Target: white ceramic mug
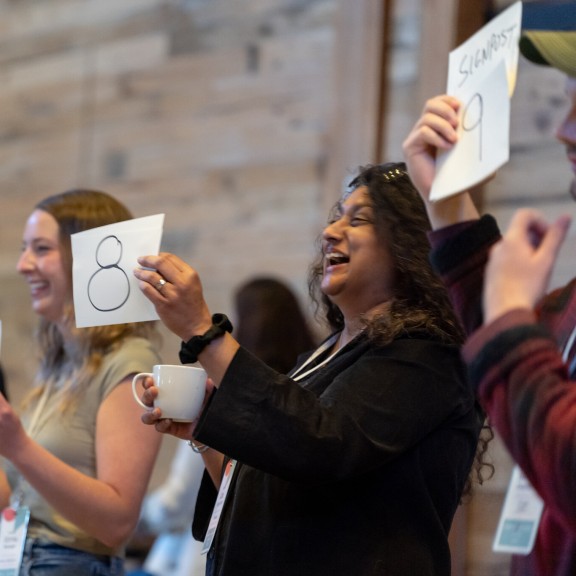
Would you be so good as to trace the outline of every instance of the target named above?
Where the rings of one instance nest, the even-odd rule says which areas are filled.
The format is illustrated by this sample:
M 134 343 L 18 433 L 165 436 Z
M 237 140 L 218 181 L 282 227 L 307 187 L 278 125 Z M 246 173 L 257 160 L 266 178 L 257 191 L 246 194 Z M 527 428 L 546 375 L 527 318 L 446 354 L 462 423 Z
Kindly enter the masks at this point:
M 161 409 L 163 418 L 169 418 L 178 422 L 192 422 L 199 416 L 205 395 L 206 373 L 202 368 L 189 366 L 173 365 L 162 365 L 154 365 L 152 373 L 140 373 L 135 375 L 132 382 L 133 395 L 138 403 L 145 408 L 150 408 L 142 402 L 137 390 L 138 381 L 146 377 L 153 378 L 155 385 L 159 390 L 153 406 Z

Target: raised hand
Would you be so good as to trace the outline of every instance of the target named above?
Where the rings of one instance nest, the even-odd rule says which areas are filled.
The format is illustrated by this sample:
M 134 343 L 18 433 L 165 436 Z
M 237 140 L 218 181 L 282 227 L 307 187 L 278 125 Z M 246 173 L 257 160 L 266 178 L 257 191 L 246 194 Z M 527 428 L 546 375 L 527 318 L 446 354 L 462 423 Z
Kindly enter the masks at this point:
M 157 255 L 144 256 L 139 259 L 139 264 L 144 267 L 135 270 L 134 274 L 139 280 L 140 289 L 153 304 L 161 319 L 168 329 L 185 341 L 194 335 L 204 333 L 212 324 L 210 312 L 204 299 L 201 282 L 196 270 L 175 255 L 168 253 L 161 253 Z
M 559 250 L 565 238 L 571 222 L 570 216 L 562 216 L 549 225 L 540 212 L 530 209 L 520 209 L 515 214 L 505 235 L 492 249 L 486 271 L 484 286 L 484 323 L 488 323 L 505 313 L 515 308 L 533 308 L 546 291 Z
M 426 204 L 428 214 L 433 228 L 441 228 L 461 221 L 474 219 L 478 218 L 478 213 L 468 193 L 464 192 L 434 203 L 430 202 L 430 192 L 436 173 L 436 156 L 438 151 L 449 150 L 458 142 L 458 134 L 460 102 L 456 98 L 446 95 L 439 95 L 426 102 L 420 117 L 403 143 L 404 158 L 412 181 Z
M 405 159 L 411 179 L 425 200 L 428 200 L 431 186 L 435 176 L 436 166 L 436 154 L 438 150 L 450 150 L 458 140 L 457 130 L 459 122 L 458 117 L 458 111 L 461 103 L 455 98 L 446 95 L 442 95 L 431 99 L 426 102 L 420 117 L 403 143 L 403 150 Z

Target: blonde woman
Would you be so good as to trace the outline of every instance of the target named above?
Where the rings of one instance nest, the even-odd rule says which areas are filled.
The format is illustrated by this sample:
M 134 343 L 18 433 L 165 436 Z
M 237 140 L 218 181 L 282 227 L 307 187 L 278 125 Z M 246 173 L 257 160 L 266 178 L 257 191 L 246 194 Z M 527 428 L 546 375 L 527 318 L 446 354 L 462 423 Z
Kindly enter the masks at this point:
M 25 403 L 21 416 L 0 396 L 0 454 L 9 483 L 0 482 L 0 504 L 29 515 L 19 576 L 48 576 L 123 575 L 123 548 L 137 522 L 141 505 L 159 446 L 159 436 L 140 424 L 140 410 L 133 400 L 130 388 L 131 377 L 136 373 L 149 370 L 160 360 L 153 345 L 156 329 L 153 323 L 126 324 L 79 329 L 75 327 L 72 292 L 71 234 L 133 217 L 121 203 L 102 191 L 74 190 L 45 198 L 35 206 L 25 225 L 21 253 L 17 268 L 29 286 L 33 309 L 40 318 L 37 335 L 41 356 L 35 387 Z

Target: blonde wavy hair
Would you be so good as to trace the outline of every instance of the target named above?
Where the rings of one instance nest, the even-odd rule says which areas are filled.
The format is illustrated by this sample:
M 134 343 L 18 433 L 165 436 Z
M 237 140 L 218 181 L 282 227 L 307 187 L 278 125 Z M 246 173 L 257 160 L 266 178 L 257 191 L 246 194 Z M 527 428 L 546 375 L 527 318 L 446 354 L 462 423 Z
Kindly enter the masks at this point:
M 67 331 L 67 338 L 63 337 L 61 330 L 54 322 L 41 318 L 35 334 L 40 354 L 40 362 L 34 389 L 25 401 L 25 405 L 48 387 L 58 387 L 60 398 L 60 410 L 64 413 L 75 406 L 75 401 L 89 385 L 102 363 L 104 356 L 119 348 L 127 337 L 140 337 L 151 341 L 159 346 L 161 341 L 156 322 L 142 322 L 83 328 L 76 328 L 73 304 L 71 300 L 66 305 L 63 321 Z M 60 247 L 64 269 L 70 286 L 72 285 L 72 261 L 71 238 L 72 234 L 101 226 L 131 219 L 133 215 L 123 204 L 105 192 L 85 189 L 76 189 L 46 197 L 33 208 L 50 214 L 58 223 Z

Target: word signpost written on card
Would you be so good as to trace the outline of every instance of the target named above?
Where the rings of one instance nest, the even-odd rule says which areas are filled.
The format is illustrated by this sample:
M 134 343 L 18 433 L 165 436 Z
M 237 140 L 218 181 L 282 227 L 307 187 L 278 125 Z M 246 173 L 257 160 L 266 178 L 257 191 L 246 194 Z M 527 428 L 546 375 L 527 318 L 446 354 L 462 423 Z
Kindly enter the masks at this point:
M 436 201 L 466 190 L 483 181 L 509 160 L 510 99 L 515 88 L 519 51 L 518 44 L 521 31 L 522 3 L 516 2 L 492 20 L 465 42 L 450 53 L 447 93 L 461 101 L 458 142 L 451 150 L 439 153 L 437 158 L 436 175 L 429 199 Z

